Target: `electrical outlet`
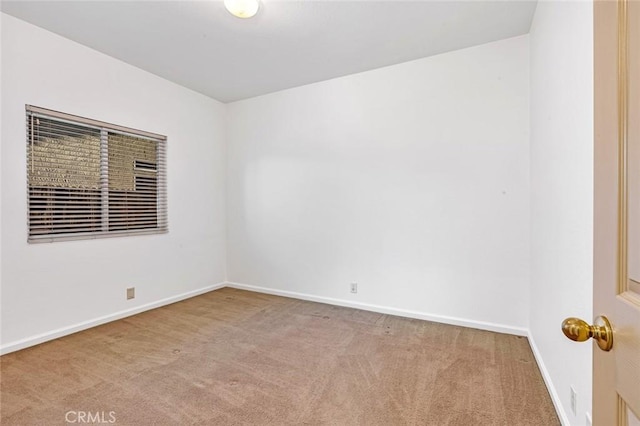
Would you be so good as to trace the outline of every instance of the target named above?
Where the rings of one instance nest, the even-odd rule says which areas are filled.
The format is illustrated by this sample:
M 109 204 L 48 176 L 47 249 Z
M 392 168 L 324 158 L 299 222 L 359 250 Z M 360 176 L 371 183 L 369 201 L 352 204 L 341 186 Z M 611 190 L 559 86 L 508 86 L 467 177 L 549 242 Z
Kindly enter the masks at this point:
M 570 399 L 571 411 L 573 412 L 574 416 L 577 414 L 577 394 L 573 386 L 571 386 L 570 389 L 571 394 L 570 395 Z
M 127 288 L 126 293 L 127 300 L 136 298 L 135 297 L 135 287 L 130 287 L 132 288 Z
M 352 282 L 350 285 L 350 289 L 351 293 L 357 293 L 358 291 L 358 283 L 356 282 Z

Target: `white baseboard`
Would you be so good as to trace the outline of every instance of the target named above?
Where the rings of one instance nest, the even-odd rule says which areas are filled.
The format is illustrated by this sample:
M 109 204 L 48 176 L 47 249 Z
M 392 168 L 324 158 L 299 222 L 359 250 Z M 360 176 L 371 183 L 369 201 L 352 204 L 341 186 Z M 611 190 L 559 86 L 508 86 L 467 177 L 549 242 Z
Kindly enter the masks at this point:
M 33 336 L 0 346 L 0 355 L 16 351 L 51 340 L 68 335 L 100 325 L 134 315 L 146 311 L 200 295 L 205 293 L 225 287 L 225 282 L 216 284 L 153 302 L 86 321 L 37 335 Z
M 521 336 L 528 336 L 528 330 L 524 328 L 467 319 L 408 310 L 346 300 L 308 294 L 275 289 L 233 282 L 226 282 L 227 287 L 286 297 L 317 302 L 346 307 L 354 308 L 386 314 L 423 320 L 478 329 Z
M 551 377 L 545 365 L 541 355 L 533 337 L 530 331 L 528 331 L 527 335 L 533 354 L 543 378 L 561 423 L 564 426 L 571 426 L 570 422 L 564 409 L 556 389 L 552 382 Z

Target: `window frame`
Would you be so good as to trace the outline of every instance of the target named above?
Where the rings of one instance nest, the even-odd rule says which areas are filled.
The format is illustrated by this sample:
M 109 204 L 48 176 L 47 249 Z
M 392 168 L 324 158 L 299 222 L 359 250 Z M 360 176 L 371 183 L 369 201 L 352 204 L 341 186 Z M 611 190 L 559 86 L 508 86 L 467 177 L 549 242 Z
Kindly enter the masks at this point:
M 39 243 L 94 239 L 139 235 L 151 235 L 169 233 L 168 214 L 166 169 L 167 136 L 162 135 L 66 113 L 25 104 L 27 167 L 26 173 L 27 189 L 26 193 L 27 203 L 27 243 Z M 33 234 L 31 218 L 33 212 L 32 201 L 32 191 L 37 185 L 32 186 L 29 169 L 32 163 L 33 129 L 29 128 L 32 118 L 42 118 L 95 129 L 100 131 L 100 147 L 101 157 L 100 174 L 107 177 L 101 179 L 100 190 L 101 194 L 99 206 L 101 213 L 101 230 L 82 231 L 78 232 Z M 153 173 L 156 178 L 156 212 L 155 216 L 156 224 L 155 228 L 149 228 L 109 230 L 109 198 L 110 194 L 108 164 L 104 156 L 108 152 L 109 140 L 107 136 L 111 133 L 151 140 L 156 143 L 156 170 L 142 169 L 144 173 Z M 136 168 L 137 159 L 132 166 L 134 173 L 141 170 Z M 62 190 L 71 188 L 50 186 L 54 189 Z M 134 189 L 136 180 L 134 176 Z

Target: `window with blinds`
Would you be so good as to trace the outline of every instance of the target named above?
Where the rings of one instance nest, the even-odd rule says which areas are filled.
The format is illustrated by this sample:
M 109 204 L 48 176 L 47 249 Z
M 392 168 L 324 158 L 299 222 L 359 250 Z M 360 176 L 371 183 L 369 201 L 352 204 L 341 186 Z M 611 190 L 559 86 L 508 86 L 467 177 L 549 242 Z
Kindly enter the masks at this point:
M 26 110 L 28 166 L 28 242 L 44 242 L 123 235 L 161 233 L 168 231 L 166 185 L 166 137 L 32 106 L 27 106 Z

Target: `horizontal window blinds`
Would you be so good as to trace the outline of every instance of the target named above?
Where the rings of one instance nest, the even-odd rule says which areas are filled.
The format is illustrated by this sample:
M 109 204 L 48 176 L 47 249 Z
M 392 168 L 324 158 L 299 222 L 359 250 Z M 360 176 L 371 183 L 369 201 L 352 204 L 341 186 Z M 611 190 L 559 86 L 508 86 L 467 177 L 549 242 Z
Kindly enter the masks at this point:
M 166 161 L 166 137 L 32 106 L 27 106 L 28 212 L 29 242 L 37 242 L 110 236 L 167 232 Z

